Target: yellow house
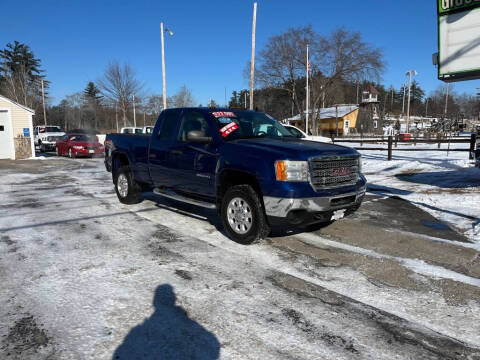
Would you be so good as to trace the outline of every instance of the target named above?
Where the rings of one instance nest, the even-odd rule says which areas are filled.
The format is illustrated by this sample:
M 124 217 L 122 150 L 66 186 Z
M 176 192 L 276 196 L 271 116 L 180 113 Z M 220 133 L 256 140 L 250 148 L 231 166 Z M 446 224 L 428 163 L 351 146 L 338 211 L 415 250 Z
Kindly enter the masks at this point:
M 0 94 L 0 159 L 22 159 L 35 156 L 35 151 L 33 135 L 33 119 L 34 111 L 5 97 Z
M 338 125 L 338 134 L 342 136 L 351 133 L 355 130 L 359 112 L 359 107 L 356 105 L 339 105 L 331 107 L 319 109 L 320 113 L 319 116 L 319 120 L 316 125 L 318 127 L 319 133 L 325 135 L 336 134 Z M 303 128 L 303 124 L 300 115 L 295 116 L 295 117 L 287 119 L 287 122 L 300 128 Z M 310 112 L 309 128 L 312 129 L 313 124 L 312 120 L 317 118 L 317 110 L 312 118 L 312 112 Z

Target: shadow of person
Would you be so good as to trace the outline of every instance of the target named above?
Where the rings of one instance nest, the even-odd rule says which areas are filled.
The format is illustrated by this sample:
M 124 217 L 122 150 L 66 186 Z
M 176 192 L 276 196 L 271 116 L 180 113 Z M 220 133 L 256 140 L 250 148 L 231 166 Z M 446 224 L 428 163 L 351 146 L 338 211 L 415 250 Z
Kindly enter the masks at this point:
M 171 360 L 176 359 L 194 359 L 203 360 L 218 359 L 220 351 L 220 344 L 216 336 L 208 331 L 196 322 L 190 319 L 183 308 L 175 305 L 176 297 L 171 285 L 164 284 L 157 287 L 153 301 L 155 312 L 141 324 L 131 329 L 120 346 L 116 350 L 112 359 L 116 360 L 153 359 Z

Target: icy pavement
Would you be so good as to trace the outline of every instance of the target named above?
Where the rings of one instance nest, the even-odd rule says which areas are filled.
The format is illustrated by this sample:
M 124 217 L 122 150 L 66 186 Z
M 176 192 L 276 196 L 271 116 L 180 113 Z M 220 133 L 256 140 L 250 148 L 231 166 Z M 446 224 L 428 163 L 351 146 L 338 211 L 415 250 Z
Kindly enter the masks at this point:
M 102 160 L 47 159 L 43 161 L 0 162 L 0 358 L 23 359 L 144 359 L 441 359 L 445 358 L 480 359 L 480 310 L 479 306 L 480 256 L 478 248 L 455 221 L 460 216 L 427 208 L 435 207 L 477 218 L 478 210 L 451 205 L 448 201 L 431 203 L 423 195 L 424 189 L 439 188 L 420 179 L 401 178 L 406 172 L 423 166 L 426 171 L 470 171 L 462 160 L 424 162 L 410 159 L 397 159 L 392 163 L 382 162 L 378 152 L 364 155 L 364 169 L 374 188 L 357 214 L 312 232 L 294 232 L 286 236 L 274 236 L 254 246 L 241 246 L 224 237 L 216 213 L 146 195 L 148 199 L 136 206 L 120 205 L 113 191 L 110 174 L 105 171 Z M 472 187 L 460 188 L 476 196 Z M 460 196 L 454 192 L 445 192 L 450 196 Z M 449 177 L 439 177 L 448 183 Z

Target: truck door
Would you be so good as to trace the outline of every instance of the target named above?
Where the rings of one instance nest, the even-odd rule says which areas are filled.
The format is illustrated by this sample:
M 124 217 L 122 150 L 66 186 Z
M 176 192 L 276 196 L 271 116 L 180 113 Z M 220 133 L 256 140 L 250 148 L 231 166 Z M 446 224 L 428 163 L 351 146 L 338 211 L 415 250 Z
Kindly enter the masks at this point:
M 202 131 L 208 137 L 212 137 L 212 131 L 206 118 L 202 113 L 193 110 L 189 110 L 184 112 L 177 136 L 170 150 L 168 162 L 169 166 L 176 178 L 176 182 L 175 189 L 187 193 L 209 197 L 215 197 L 215 171 L 217 160 L 217 150 L 215 145 L 211 144 L 206 144 L 192 143 L 187 140 L 187 135 L 189 131 Z
M 173 187 L 175 183 L 175 176 L 172 175 L 172 170 L 169 166 L 168 161 L 170 149 L 178 130 L 179 117 L 181 113 L 181 109 L 170 109 L 162 111 L 162 114 L 158 120 L 158 131 L 154 131 L 151 136 L 152 136 L 149 149 L 149 168 L 152 181 L 155 186 L 166 187 Z

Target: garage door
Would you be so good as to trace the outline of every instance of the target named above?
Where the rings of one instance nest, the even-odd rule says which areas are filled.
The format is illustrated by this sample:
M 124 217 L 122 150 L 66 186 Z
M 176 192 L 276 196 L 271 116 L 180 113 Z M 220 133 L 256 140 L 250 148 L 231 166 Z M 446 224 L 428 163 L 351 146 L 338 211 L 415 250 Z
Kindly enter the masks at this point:
M 14 140 L 10 138 L 10 128 L 9 115 L 7 110 L 0 110 L 0 159 L 5 159 L 11 157 L 11 142 Z

